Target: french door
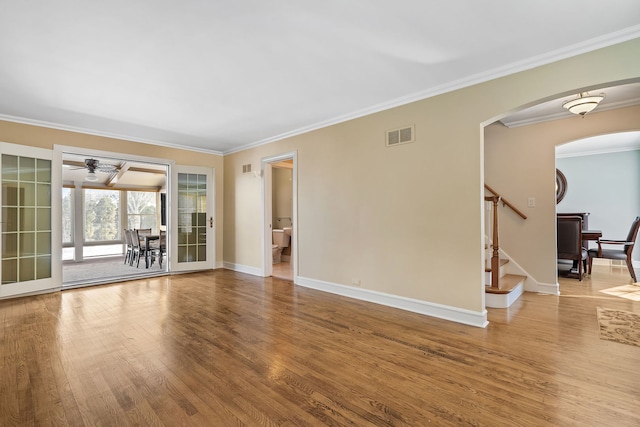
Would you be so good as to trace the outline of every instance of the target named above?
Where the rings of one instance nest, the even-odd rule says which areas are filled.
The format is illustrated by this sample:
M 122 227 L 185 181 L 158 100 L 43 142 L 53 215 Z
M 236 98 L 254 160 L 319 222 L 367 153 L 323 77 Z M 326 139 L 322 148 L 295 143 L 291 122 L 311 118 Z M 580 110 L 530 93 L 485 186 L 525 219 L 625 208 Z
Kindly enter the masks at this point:
M 172 168 L 170 208 L 172 213 L 170 225 L 170 259 L 171 271 L 188 271 L 214 268 L 215 262 L 215 201 L 214 182 L 215 170 L 211 168 L 178 165 Z
M 60 287 L 61 251 L 59 219 L 59 198 L 53 197 L 52 188 L 58 188 L 60 184 L 59 168 L 52 167 L 53 155 L 52 150 L 43 149 L 0 142 L 0 178 L 1 182 L 0 195 L 1 202 L 0 217 L 1 232 L 0 247 L 0 298 L 5 297 L 39 292 Z

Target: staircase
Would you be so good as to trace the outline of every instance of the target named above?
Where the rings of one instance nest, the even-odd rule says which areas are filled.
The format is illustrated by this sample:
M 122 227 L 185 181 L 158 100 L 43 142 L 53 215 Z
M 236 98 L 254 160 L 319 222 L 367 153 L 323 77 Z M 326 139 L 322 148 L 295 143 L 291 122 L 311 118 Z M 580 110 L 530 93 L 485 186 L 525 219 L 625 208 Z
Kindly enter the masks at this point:
M 500 257 L 498 225 L 498 205 L 501 201 L 505 206 L 508 206 L 515 212 L 525 220 L 526 216 L 516 208 L 506 201 L 490 187 L 485 184 L 485 188 L 494 194 L 485 197 L 485 201 L 491 202 L 492 220 L 490 224 L 492 238 L 490 243 L 485 243 L 485 251 L 487 255 L 485 261 L 485 306 L 491 308 L 508 308 L 521 296 L 524 291 L 524 283 L 526 276 L 508 273 L 510 259 Z
M 491 308 L 508 308 L 521 296 L 524 291 L 524 282 L 527 276 L 507 273 L 508 266 L 510 259 L 500 259 L 498 271 L 498 287 L 492 287 L 491 284 L 493 276 L 493 272 L 490 263 L 486 263 L 485 272 L 485 306 Z

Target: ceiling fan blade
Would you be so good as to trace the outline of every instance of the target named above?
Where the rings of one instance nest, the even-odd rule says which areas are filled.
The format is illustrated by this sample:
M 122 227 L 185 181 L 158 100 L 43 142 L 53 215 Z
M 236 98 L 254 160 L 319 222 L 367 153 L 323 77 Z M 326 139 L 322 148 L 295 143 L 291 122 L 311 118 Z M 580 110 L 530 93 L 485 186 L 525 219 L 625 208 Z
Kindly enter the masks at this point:
M 66 166 L 71 168 L 75 168 L 82 169 L 86 167 L 84 162 L 77 161 L 71 160 L 63 160 L 63 166 Z
M 63 165 L 67 167 L 69 171 L 76 170 L 80 170 L 85 169 L 93 173 L 97 172 L 104 173 L 113 173 L 118 172 L 121 168 L 121 166 L 107 163 L 103 163 L 96 159 L 88 158 L 83 161 L 85 162 L 70 160 L 63 160 Z
M 99 163 L 95 168 L 96 171 L 106 173 L 112 173 L 118 171 L 119 169 L 116 165 L 107 164 Z

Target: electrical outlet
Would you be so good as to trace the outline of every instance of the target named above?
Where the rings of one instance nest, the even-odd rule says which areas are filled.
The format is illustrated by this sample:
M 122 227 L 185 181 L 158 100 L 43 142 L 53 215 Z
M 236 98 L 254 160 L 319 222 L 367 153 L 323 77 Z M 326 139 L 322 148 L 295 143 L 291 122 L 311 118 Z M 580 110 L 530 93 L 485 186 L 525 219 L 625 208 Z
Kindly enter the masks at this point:
M 359 279 L 352 279 L 352 286 L 359 287 L 361 286 L 361 283 Z

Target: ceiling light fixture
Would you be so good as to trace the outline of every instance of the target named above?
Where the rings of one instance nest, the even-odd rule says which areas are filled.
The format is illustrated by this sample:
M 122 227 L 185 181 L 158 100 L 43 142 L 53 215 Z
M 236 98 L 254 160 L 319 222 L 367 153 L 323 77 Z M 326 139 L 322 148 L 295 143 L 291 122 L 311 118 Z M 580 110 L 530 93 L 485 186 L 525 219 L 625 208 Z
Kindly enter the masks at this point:
M 583 92 L 578 95 L 578 98 L 568 101 L 563 104 L 563 107 L 572 113 L 583 117 L 597 107 L 600 102 L 606 97 L 604 93 L 597 95 L 591 95 L 587 92 Z
M 85 180 L 88 181 L 93 182 L 98 181 L 98 177 L 95 172 L 94 170 L 89 170 L 86 176 L 85 175 Z

